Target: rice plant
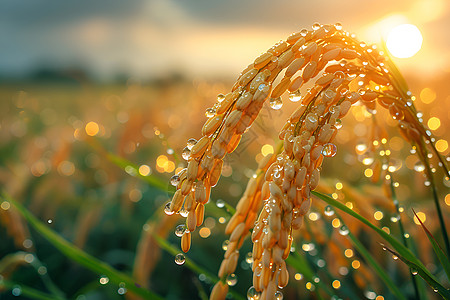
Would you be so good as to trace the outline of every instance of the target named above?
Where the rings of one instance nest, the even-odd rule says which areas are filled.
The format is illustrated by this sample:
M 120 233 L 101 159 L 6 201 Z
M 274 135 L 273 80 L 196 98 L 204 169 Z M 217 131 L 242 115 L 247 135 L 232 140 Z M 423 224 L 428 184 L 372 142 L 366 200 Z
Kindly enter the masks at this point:
M 136 234 L 137 246 L 133 245 L 132 261 L 122 271 L 84 249 L 89 233 L 107 213 L 102 204 L 89 206 L 79 217 L 80 222 L 72 242 L 61 231 L 50 229 L 51 219 L 46 224 L 30 212 L 30 208 L 4 191 L 1 197 L 0 219 L 17 246 L 26 250 L 12 253 L 0 259 L 0 295 L 24 296 L 35 299 L 97 298 L 95 291 L 114 284 L 115 291 L 107 297 L 123 295 L 129 299 L 295 299 L 426 299 L 439 296 L 449 300 L 450 248 L 446 227 L 446 212 L 442 208 L 442 190 L 449 186 L 448 157 L 443 157 L 435 145 L 436 140 L 424 122 L 425 116 L 414 106 L 415 97 L 383 46 L 366 44 L 342 28 L 342 24 L 326 25 L 314 23 L 311 30 L 304 29 L 279 42 L 258 57 L 242 71 L 228 93 L 219 94 L 213 106 L 205 109 L 206 120 L 199 135 L 189 139 L 178 157 L 158 128 L 152 129 L 173 160 L 160 156 L 159 168 L 176 172 L 169 180 L 172 188 L 146 164 L 137 164 L 107 150 L 109 146 L 95 137 L 103 128 L 93 121 L 75 130 L 74 137 L 124 173 L 161 193 L 162 205 L 153 197 L 151 210 L 134 210 L 130 217 L 143 213 L 148 219 Z M 78 290 L 69 292 L 55 284 L 38 258 L 39 251 L 30 240 L 35 231 L 43 237 L 67 258 L 92 271 L 97 277 L 92 283 L 77 284 Z M 235 204 L 218 183 L 221 176 L 232 176 L 226 159 L 240 149 L 248 154 L 236 157 L 235 165 L 246 165 L 251 158 L 259 164 L 255 171 L 245 170 L 248 183 Z M 244 138 L 261 119 L 264 112 L 276 112 L 287 106 L 290 116 L 280 124 L 270 117 L 268 133 L 275 132 L 274 145 L 265 145 L 265 153 L 245 148 Z M 13 280 L 23 264 L 28 264 L 36 270 L 43 284 L 31 287 Z M 346 138 L 351 147 L 339 143 L 339 135 L 346 126 L 358 127 L 361 122 L 369 124 L 365 133 Z M 165 268 L 184 272 L 188 269 L 197 277 L 169 277 L 163 283 L 157 279 Z M 413 210 L 420 196 L 413 193 L 426 188 L 425 204 L 418 213 Z M 73 166 L 65 160 L 57 166 L 60 173 L 69 176 L 73 174 Z M 392 149 L 393 140 L 410 145 L 409 155 Z M 414 159 L 415 174 L 399 175 L 399 170 Z M 142 198 L 142 191 L 131 188 L 128 195 L 135 203 Z M 44 166 L 36 165 L 34 172 L 40 176 L 46 173 Z M 120 204 L 120 215 L 132 211 L 127 204 Z M 180 240 L 180 248 L 172 243 L 173 231 Z M 350 167 L 357 169 L 358 176 L 349 179 Z M 123 136 L 124 140 L 137 130 L 132 128 Z M 401 183 L 397 176 L 412 179 Z M 425 225 L 425 218 L 436 221 Z M 209 238 L 210 244 L 203 243 L 202 239 Z M 406 195 L 403 184 L 411 191 Z

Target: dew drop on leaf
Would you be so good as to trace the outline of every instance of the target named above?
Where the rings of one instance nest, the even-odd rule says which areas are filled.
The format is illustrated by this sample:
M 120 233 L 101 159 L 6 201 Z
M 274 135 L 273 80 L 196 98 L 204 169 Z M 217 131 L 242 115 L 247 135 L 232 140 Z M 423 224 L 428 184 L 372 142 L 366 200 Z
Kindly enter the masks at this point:
M 185 255 L 181 253 L 178 253 L 175 257 L 175 263 L 179 265 L 183 265 L 185 262 Z

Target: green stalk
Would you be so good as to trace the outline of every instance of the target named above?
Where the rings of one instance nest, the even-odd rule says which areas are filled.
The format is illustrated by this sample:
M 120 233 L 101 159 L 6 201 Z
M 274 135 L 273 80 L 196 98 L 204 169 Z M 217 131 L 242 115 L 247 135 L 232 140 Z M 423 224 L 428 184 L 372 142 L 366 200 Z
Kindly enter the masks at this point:
M 436 208 L 440 223 L 443 237 L 446 250 L 448 258 L 449 256 L 450 258 L 450 244 L 446 227 L 442 212 L 440 205 L 436 188 L 434 180 L 435 179 L 431 177 L 430 179 L 433 197 L 434 203 Z

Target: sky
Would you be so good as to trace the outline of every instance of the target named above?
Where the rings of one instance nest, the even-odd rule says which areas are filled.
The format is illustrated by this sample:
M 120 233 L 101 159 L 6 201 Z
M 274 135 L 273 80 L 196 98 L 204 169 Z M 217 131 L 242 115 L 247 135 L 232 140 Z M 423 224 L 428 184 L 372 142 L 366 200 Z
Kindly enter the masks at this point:
M 296 1 L 238 0 L 221 1 L 217 0 L 76 0 L 57 1 L 37 0 L 1 0 L 0 5 L 0 74 L 13 77 L 25 75 L 41 68 L 59 69 L 74 68 L 84 69 L 99 78 L 108 79 L 122 73 L 141 78 L 162 77 L 175 72 L 198 76 L 235 76 L 257 56 L 288 35 L 303 28 L 311 28 L 312 23 L 333 24 L 340 21 L 346 30 L 356 33 L 358 37 L 369 42 L 378 42 L 386 30 L 401 23 L 412 23 L 420 29 L 424 37 L 422 50 L 413 58 L 398 60 L 399 67 L 410 71 L 434 74 L 450 72 L 450 0 L 339 0 Z

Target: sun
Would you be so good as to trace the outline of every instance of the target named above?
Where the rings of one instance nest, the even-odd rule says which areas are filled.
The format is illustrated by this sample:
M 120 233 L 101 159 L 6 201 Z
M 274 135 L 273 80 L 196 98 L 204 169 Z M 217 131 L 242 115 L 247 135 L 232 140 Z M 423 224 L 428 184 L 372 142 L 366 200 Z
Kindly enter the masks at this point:
M 387 38 L 386 45 L 390 53 L 394 56 L 398 58 L 408 58 L 413 56 L 421 49 L 423 38 L 421 33 L 418 28 L 414 25 L 410 24 L 403 24 L 393 28 L 389 33 Z

